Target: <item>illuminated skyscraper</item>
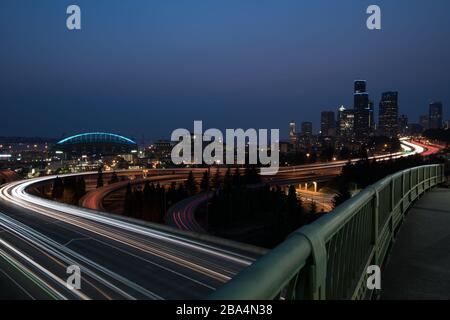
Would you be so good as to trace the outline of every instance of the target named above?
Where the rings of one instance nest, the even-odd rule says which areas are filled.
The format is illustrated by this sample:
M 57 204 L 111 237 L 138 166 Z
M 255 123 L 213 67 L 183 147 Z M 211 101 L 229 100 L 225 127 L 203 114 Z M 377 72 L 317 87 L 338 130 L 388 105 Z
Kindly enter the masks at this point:
M 437 129 L 442 128 L 442 124 L 443 120 L 442 115 L 442 103 L 440 102 L 431 102 L 429 106 L 429 128 L 432 129 Z
M 301 134 L 304 136 L 311 136 L 313 128 L 312 127 L 312 123 L 310 122 L 302 122 L 301 129 Z
M 296 123 L 293 121 L 291 121 L 289 127 L 289 137 L 290 143 L 294 146 L 298 145 L 297 144 L 298 139 L 297 138 L 296 127 Z
M 344 140 L 350 140 L 353 138 L 354 128 L 354 110 L 350 109 L 346 109 L 343 105 L 339 109 L 338 122 L 339 132 L 339 136 Z
M 423 115 L 419 117 L 419 123 L 421 126 L 423 130 L 427 130 L 429 127 L 429 116 L 427 116 Z
M 399 134 L 398 123 L 398 92 L 383 92 L 379 107 L 379 130 L 382 135 L 389 137 L 395 137 Z
M 366 90 L 366 81 L 362 80 L 357 80 L 354 84 L 354 128 L 355 138 L 359 141 L 364 141 L 368 138 L 371 126 L 371 121 L 369 103 L 369 96 Z
M 408 117 L 405 115 L 401 115 L 399 118 L 398 125 L 399 123 L 399 130 L 400 134 L 405 135 L 409 134 L 409 128 Z
M 332 111 L 323 111 L 321 114 L 321 135 L 330 137 L 335 136 L 336 132 L 336 124 L 335 113 Z

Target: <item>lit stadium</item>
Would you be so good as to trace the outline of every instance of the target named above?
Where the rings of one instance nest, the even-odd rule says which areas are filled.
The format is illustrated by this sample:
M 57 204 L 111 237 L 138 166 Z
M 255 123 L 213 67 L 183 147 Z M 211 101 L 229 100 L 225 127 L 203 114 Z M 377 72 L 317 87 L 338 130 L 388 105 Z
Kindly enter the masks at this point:
M 136 152 L 138 147 L 136 142 L 126 137 L 119 135 L 110 133 L 98 132 L 94 132 L 90 133 L 84 133 L 71 136 L 63 139 L 56 143 L 54 150 L 58 153 L 64 153 L 67 158 L 84 156 L 83 155 L 96 157 L 103 156 L 110 156 L 128 154 Z

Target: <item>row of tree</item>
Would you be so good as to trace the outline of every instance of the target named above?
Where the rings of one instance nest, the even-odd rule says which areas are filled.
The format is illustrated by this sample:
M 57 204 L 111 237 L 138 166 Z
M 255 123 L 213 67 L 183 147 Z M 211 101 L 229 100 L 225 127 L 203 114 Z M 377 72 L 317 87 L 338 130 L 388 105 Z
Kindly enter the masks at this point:
M 196 180 L 192 171 L 189 172 L 186 181 L 177 185 L 173 183 L 166 189 L 158 183 L 151 183 L 146 181 L 142 190 L 138 188 L 133 188 L 130 182 L 127 186 L 123 208 L 124 215 L 149 221 L 156 222 L 162 222 L 168 208 L 177 202 L 201 192 L 205 192 L 223 189 L 227 190 L 236 185 L 237 186 L 251 184 L 256 184 L 260 182 L 260 177 L 256 167 L 247 167 L 242 174 L 241 169 L 237 168 L 233 171 L 229 167 L 223 176 L 218 168 L 212 176 L 209 169 L 203 172 L 199 184 Z
M 362 189 L 378 181 L 391 174 L 409 168 L 432 163 L 435 160 L 426 159 L 419 155 L 398 158 L 384 161 L 380 161 L 364 159 L 354 163 L 348 162 L 343 168 L 342 172 L 332 183 L 337 186 L 337 192 L 334 198 L 334 205 L 335 207 L 341 204 L 350 198 L 351 198 L 350 185 L 355 184 Z
M 448 128 L 447 130 L 441 129 L 427 129 L 422 135 L 427 138 L 431 140 L 439 141 L 444 143 L 449 144 L 450 142 L 450 131 Z
M 71 176 L 63 178 L 57 177 L 53 180 L 52 192 L 51 193 L 51 198 L 55 200 L 70 204 L 77 204 L 80 199 L 86 194 L 86 187 L 85 180 L 83 176 Z

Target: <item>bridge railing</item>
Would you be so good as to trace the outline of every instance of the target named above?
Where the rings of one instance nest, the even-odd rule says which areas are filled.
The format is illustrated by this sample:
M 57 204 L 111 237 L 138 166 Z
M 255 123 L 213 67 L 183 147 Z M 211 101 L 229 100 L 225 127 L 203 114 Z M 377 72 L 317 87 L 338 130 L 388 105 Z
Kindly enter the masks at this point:
M 397 229 L 402 222 L 411 203 L 424 192 L 443 181 L 444 165 L 428 165 L 408 169 L 389 176 L 368 187 L 355 196 L 336 208 L 330 213 L 310 224 L 301 228 L 292 234 L 282 243 L 258 260 L 212 294 L 209 299 L 241 299 L 246 300 L 269 299 L 368 299 L 373 293 L 366 288 L 367 275 L 366 271 L 368 266 L 373 265 L 381 266 L 385 259 Z

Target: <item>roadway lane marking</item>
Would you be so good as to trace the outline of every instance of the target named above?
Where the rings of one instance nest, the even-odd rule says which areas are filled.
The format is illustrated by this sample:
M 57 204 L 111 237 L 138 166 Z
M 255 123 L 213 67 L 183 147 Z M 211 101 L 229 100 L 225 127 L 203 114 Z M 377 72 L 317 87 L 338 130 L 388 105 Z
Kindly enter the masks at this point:
M 12 232 L 17 233 L 29 241 L 42 248 L 42 250 L 54 255 L 65 262 L 69 265 L 74 264 L 83 265 L 69 258 L 62 253 L 57 251 L 59 249 L 74 257 L 102 271 L 116 281 L 120 282 L 150 298 L 158 298 L 158 296 L 142 288 L 130 281 L 114 273 L 69 249 L 63 246 L 57 242 L 27 227 L 19 222 L 13 220 L 7 216 L 5 216 L 9 224 L 13 224 L 14 228 L 6 225 L 4 226 L 12 231 Z M 84 273 L 103 284 L 127 299 L 135 300 L 135 298 L 90 270 L 89 268 L 83 266 Z M 0 218 L 4 220 L 1 216 L 0 212 Z
M 68 241 L 64 244 L 61 245 L 65 247 L 66 247 L 72 243 L 76 241 L 90 240 L 94 240 L 93 238 L 89 237 L 83 237 L 81 238 L 75 238 Z
M 1 268 L 0 267 L 0 272 L 6 277 L 15 285 L 27 296 L 32 300 L 36 300 L 26 289 L 11 277 Z

